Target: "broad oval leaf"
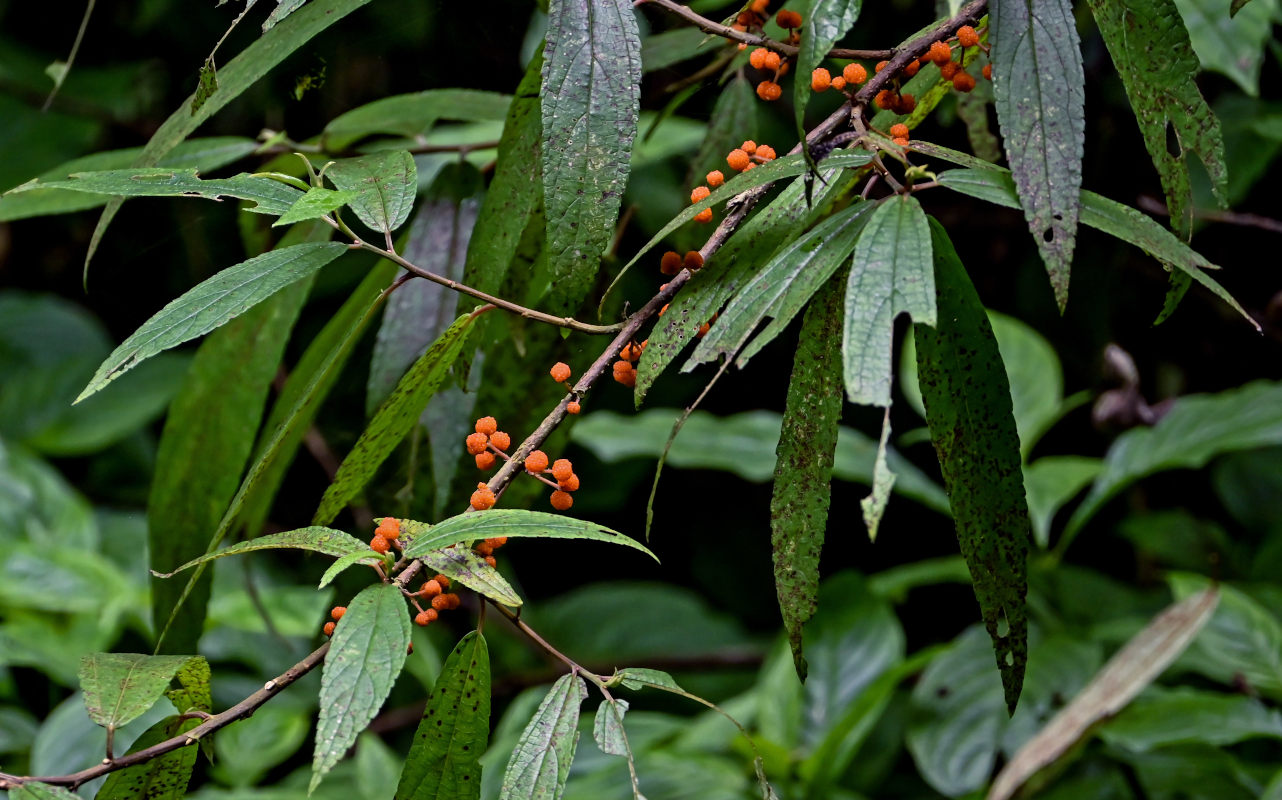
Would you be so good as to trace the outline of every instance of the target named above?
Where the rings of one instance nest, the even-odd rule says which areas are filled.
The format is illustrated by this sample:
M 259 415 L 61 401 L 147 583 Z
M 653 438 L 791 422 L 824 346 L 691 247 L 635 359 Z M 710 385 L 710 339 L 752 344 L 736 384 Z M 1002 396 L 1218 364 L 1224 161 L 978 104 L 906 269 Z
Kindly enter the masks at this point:
M 1230 7 L 1218 0 L 1175 0 L 1195 52 L 1203 68 L 1221 73 L 1236 82 L 1246 94 L 1255 97 L 1259 94 L 1259 79 L 1266 48 L 1273 39 L 1272 28 L 1275 13 L 1273 3 L 1257 3 L 1245 9 L 1246 0 L 1235 0 Z
M 1049 545 L 1051 521 L 1058 510 L 1094 480 L 1104 466 L 1100 459 L 1077 456 L 1046 456 L 1025 467 L 1024 480 L 1034 539 L 1038 546 L 1044 548 Z
M 314 524 L 325 524 L 332 520 L 345 505 L 363 489 L 377 469 L 411 430 L 426 404 L 441 385 L 462 350 L 473 316 L 469 314 L 459 317 L 407 371 L 391 394 L 379 408 L 341 465 L 332 483 L 325 493 L 313 518 Z
M 402 769 L 394 800 L 474 800 L 481 795 L 481 767 L 478 760 L 485 751 L 489 733 L 490 703 L 490 670 L 487 643 L 479 632 L 473 631 L 463 637 L 448 656 L 428 699 L 427 706 Z
M 651 688 L 678 693 L 684 693 L 683 689 L 679 686 L 669 673 L 663 671 L 647 668 L 626 668 L 615 672 L 608 685 L 622 685 L 630 689 L 637 690 L 643 688 Z
M 319 218 L 350 202 L 357 200 L 361 196 L 355 191 L 337 191 L 321 187 L 312 187 L 294 202 L 285 213 L 273 222 L 273 227 Z
M 398 229 L 409 217 L 417 190 L 417 169 L 413 158 L 408 151 L 387 151 L 355 158 L 338 160 L 330 164 L 325 174 L 339 190 L 356 195 L 352 200 L 345 201 L 360 220 L 371 229 L 386 234 Z
M 361 591 L 347 606 L 347 611 L 335 630 L 324 662 L 319 701 L 320 708 L 309 793 L 315 790 L 324 776 L 352 745 L 383 704 L 403 666 L 410 641 L 411 625 L 408 611 L 399 587 L 394 584 L 376 584 Z
M 602 701 L 595 715 L 593 727 L 593 738 L 599 749 L 608 755 L 631 756 L 623 726 L 624 717 L 629 707 L 627 700 L 607 700 Z
M 79 674 L 85 705 L 91 719 L 97 724 L 113 730 L 143 714 L 162 696 L 177 672 L 190 661 L 203 658 L 196 656 L 151 656 L 140 654 L 95 653 L 82 657 Z
M 546 210 L 549 269 L 553 286 L 552 313 L 577 308 L 590 288 L 599 269 L 600 258 L 609 245 L 630 168 L 630 156 L 637 129 L 641 67 L 639 32 L 631 3 L 626 0 L 550 0 L 542 88 L 542 145 L 543 185 Z
M 198 285 L 167 305 L 112 352 L 77 398 L 76 403 L 93 394 L 146 358 L 212 331 L 293 283 L 312 275 L 349 249 L 342 243 L 313 242 L 273 250 L 226 269 Z
M 1028 654 L 1026 596 L 1030 525 L 1025 497 L 1018 437 L 1013 417 L 1009 384 L 988 317 L 949 239 L 937 222 L 931 219 L 939 325 L 934 329 L 919 324 L 914 326 L 920 382 L 930 430 L 949 495 L 961 551 L 970 569 L 981 613 L 993 643 L 1009 712 L 1013 713 L 1020 694 Z
M 556 681 L 524 730 L 508 763 L 500 793 L 500 800 L 556 800 L 563 792 L 579 737 L 578 724 L 581 703 L 588 697 L 586 683 L 576 674 L 566 674 Z
M 257 537 L 199 557 L 183 564 L 168 573 L 153 573 L 156 577 L 167 578 L 194 566 L 218 558 L 264 549 L 302 549 L 337 557 L 344 556 L 369 549 L 367 544 L 342 531 L 319 526 L 313 526 Z
M 5 194 L 15 194 L 35 190 L 63 190 L 121 197 L 199 197 L 215 200 L 231 197 L 252 202 L 245 210 L 256 213 L 277 215 L 285 213 L 304 195 L 297 189 L 270 178 L 244 174 L 225 179 L 201 179 L 196 169 L 170 169 L 151 167 L 74 173 L 66 180 L 33 180 L 12 189 Z
M 1052 288 L 1061 313 L 1067 303 L 1070 270 L 1080 206 L 1081 165 L 1085 130 L 1084 111 L 1084 73 L 1076 26 L 1069 0 L 1048 0 L 1034 3 L 1029 0 L 995 0 L 990 5 L 990 37 L 997 116 L 1023 211 L 1049 274 Z
M 417 536 L 404 550 L 405 556 L 418 557 L 457 543 L 503 536 L 594 540 L 623 545 L 640 551 L 658 560 L 651 551 L 630 537 L 600 525 L 556 514 L 517 509 L 491 509 L 483 512 L 459 514 L 430 527 L 426 532 Z

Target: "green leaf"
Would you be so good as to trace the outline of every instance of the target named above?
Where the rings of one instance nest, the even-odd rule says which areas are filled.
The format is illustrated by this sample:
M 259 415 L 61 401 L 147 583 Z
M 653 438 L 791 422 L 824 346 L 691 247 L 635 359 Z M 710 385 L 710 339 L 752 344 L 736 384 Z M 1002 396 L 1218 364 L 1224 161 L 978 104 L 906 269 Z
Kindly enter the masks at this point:
M 270 70 L 320 32 L 367 4 L 371 0 L 313 0 L 296 13 L 255 40 L 220 71 L 221 89 L 194 111 L 189 110 L 195 99 L 195 95 L 182 103 L 155 132 L 134 163 L 133 167 L 149 167 L 154 165 L 214 114 L 242 93 Z M 118 198 L 108 203 L 94 230 L 85 260 L 86 279 L 89 264 L 103 235 L 123 202 Z
M 490 670 L 487 643 L 479 632 L 473 631 L 464 636 L 449 655 L 434 686 L 404 765 L 394 800 L 474 800 L 481 796 L 481 767 L 478 760 L 485 751 L 489 735 L 490 701 Z
M 1168 230 L 1138 210 L 1088 191 L 1082 191 L 1081 222 L 1136 246 L 1153 256 L 1168 269 L 1178 269 L 1208 289 L 1240 314 L 1259 331 L 1259 325 L 1221 285 L 1207 275 L 1203 270 L 1219 268 L 1180 241 Z M 938 175 L 940 183 L 961 193 L 1007 207 L 1018 208 L 1011 177 L 1003 170 L 989 169 L 985 170 L 949 170 Z
M 30 181 L 8 191 L 14 194 L 35 190 L 60 190 L 125 197 L 199 197 L 214 200 L 231 197 L 252 202 L 244 209 L 255 213 L 277 215 L 286 213 L 303 195 L 299 190 L 272 179 L 244 174 L 225 179 L 200 179 L 196 169 L 181 170 L 151 167 L 143 168 L 74 173 L 66 180 Z
M 859 202 L 819 223 L 816 227 L 781 250 L 751 279 L 729 303 L 683 367 L 683 372 L 720 356 L 736 357 L 741 368 L 757 352 L 776 337 L 850 255 L 872 209 L 880 204 Z M 765 317 L 772 317 L 771 322 L 753 339 L 753 335 Z
M 933 326 L 936 318 L 934 277 L 931 256 L 930 227 L 916 197 L 902 196 L 879 204 L 870 215 L 856 244 L 845 297 L 845 321 L 842 345 L 846 394 L 852 403 L 890 406 L 891 363 L 894 319 L 901 313 L 908 313 L 915 322 Z
M 333 482 L 327 490 L 313 518 L 313 524 L 325 524 L 332 520 L 345 505 L 361 491 L 377 469 L 411 430 L 423 409 L 442 383 L 462 350 L 468 329 L 474 318 L 471 314 L 460 316 L 411 367 L 376 413 L 341 465 Z
M 181 747 L 130 767 L 111 773 L 95 796 L 96 800 L 179 800 L 186 796 L 188 786 L 198 755 L 196 747 Z M 183 719 L 174 715 L 158 721 L 139 736 L 129 752 L 137 752 L 198 726 L 201 720 L 195 718 Z
M 1267 609 L 1239 589 L 1226 585 L 1219 585 L 1220 602 L 1209 622 L 1202 629 L 1179 664 L 1228 686 L 1236 686 L 1243 681 L 1253 690 L 1263 693 L 1274 699 L 1282 697 L 1282 622 Z M 1208 588 L 1212 583 L 1204 577 L 1187 573 L 1172 573 L 1167 577 L 1176 598 L 1184 599 Z
M 312 526 L 259 537 L 232 545 L 221 550 L 206 554 L 187 562 L 167 573 L 153 572 L 156 577 L 167 578 L 199 564 L 223 557 L 267 549 L 297 549 L 315 552 L 334 557 L 340 557 L 369 550 L 368 545 L 345 532 L 324 527 Z
M 770 513 L 772 558 L 776 593 L 798 676 L 805 681 L 808 667 L 802 651 L 802 630 L 816 610 L 819 579 L 818 565 L 826 531 L 831 493 L 831 481 L 842 406 L 838 354 L 841 311 L 840 276 L 831 279 L 810 304 L 803 318 L 777 449 Z
M 889 406 L 883 416 L 882 428 L 873 467 L 872 486 L 871 493 L 860 501 L 863 518 L 871 540 L 875 540 L 881 518 L 888 503 L 897 475 L 888 467 L 887 456 L 888 444 L 891 428 Z
M 430 569 L 442 574 L 474 591 L 510 607 L 520 606 L 524 602 L 501 574 L 470 548 L 462 547 L 450 547 L 424 553 L 419 557 Z M 422 523 L 406 520 L 404 530 L 413 534 L 420 528 L 427 529 Z
M 309 792 L 313 792 L 322 779 L 352 745 L 383 704 L 403 666 L 410 641 L 411 621 L 400 588 L 394 584 L 377 584 L 366 588 L 349 602 L 346 613 L 335 630 L 324 662 L 319 700 L 320 707 Z
M 1226 10 L 1224 0 L 1175 0 L 1193 47 L 1204 69 L 1221 73 L 1234 81 L 1251 97 L 1258 96 L 1259 77 L 1264 60 L 1264 50 L 1272 39 L 1273 3 L 1256 3 L 1248 9 L 1240 0 Z
M 261 28 L 264 33 L 268 31 L 303 5 L 306 0 L 277 0 L 277 5 L 268 17 L 263 23 Z
M 1103 467 L 1103 460 L 1078 456 L 1046 456 L 1024 468 L 1024 480 L 1034 540 L 1039 547 L 1046 548 L 1049 543 L 1051 521 L 1059 509 L 1095 479 Z
M 500 793 L 500 800 L 556 800 L 563 793 L 579 737 L 578 726 L 580 706 L 587 696 L 587 686 L 577 674 L 566 674 L 556 681 L 524 730 L 508 763 Z
M 810 0 L 802 14 L 803 26 L 801 31 L 800 50 L 795 67 L 795 74 L 799 76 L 810 76 L 815 68 L 820 65 L 833 45 L 847 34 L 859 17 L 862 0 Z M 794 80 L 794 120 L 798 131 L 803 131 L 803 117 L 811 91 L 809 78 Z
M 1047 269 L 1060 312 L 1067 304 L 1070 272 L 1080 205 L 1081 165 L 1085 127 L 1084 118 L 1085 82 L 1076 24 L 1068 0 L 1033 3 L 1029 0 L 996 0 L 990 6 L 990 37 L 997 116 L 1022 209 Z
M 644 71 L 648 73 L 669 67 L 699 55 L 715 52 L 717 39 L 713 41 L 712 45 L 704 49 L 704 45 L 709 43 L 711 37 L 696 28 L 688 27 L 681 27 L 645 37 L 641 43 L 641 60 Z
M 644 688 L 652 688 L 680 693 L 685 692 L 667 672 L 648 668 L 626 668 L 622 670 L 617 670 L 610 680 L 609 685 L 621 685 L 633 690 L 638 690 Z
M 93 394 L 146 358 L 193 339 L 218 328 L 286 287 L 312 275 L 346 251 L 348 247 L 340 243 L 312 242 L 273 250 L 224 270 L 173 301 L 147 321 L 106 359 L 78 397 L 76 403 Z
M 190 108 L 192 116 L 195 116 L 206 103 L 217 91 L 219 87 L 216 69 L 211 57 L 207 59 L 198 70 L 198 83 L 197 88 L 191 99 Z
M 79 676 L 85 704 L 91 720 L 111 731 L 133 720 L 149 709 L 161 697 L 178 670 L 195 657 L 191 656 L 150 656 L 139 654 L 96 653 L 82 657 Z
M 284 214 L 273 223 L 273 227 L 319 218 L 346 204 L 351 203 L 360 197 L 360 193 L 353 191 L 337 191 L 319 187 L 311 187 L 308 192 L 294 202 Z
M 202 657 L 194 657 L 178 669 L 174 679 L 179 683 L 178 687 L 166 690 L 165 695 L 181 714 L 193 710 L 207 712 L 212 712 L 211 674 L 208 662 Z
M 603 700 L 595 715 L 593 727 L 593 738 L 599 749 L 608 755 L 631 756 L 623 725 L 623 719 L 629 707 L 627 700 Z
M 1218 122 L 1194 81 L 1200 67 L 1174 0 L 1144 0 L 1137 2 L 1114 0 L 1090 0 L 1090 7 L 1134 109 L 1147 150 L 1159 174 L 1175 231 L 1186 241 L 1192 236 L 1193 202 L 1186 154 L 1197 154 L 1211 179 L 1211 185 L 1217 196 L 1224 198 L 1227 192 L 1227 172 L 1224 161 L 1224 146 Z M 1169 148 L 1174 140 L 1176 153 Z
M 1282 738 L 1282 712 L 1267 707 L 1256 698 L 1221 694 L 1184 687 L 1169 691 L 1153 691 L 1137 700 L 1101 728 L 1100 735 L 1109 744 L 1140 752 L 1174 744 L 1200 742 L 1222 747 L 1257 737 Z
M 339 160 L 330 164 L 325 174 L 339 190 L 357 195 L 348 204 L 359 219 L 370 229 L 387 234 L 397 229 L 408 219 L 417 190 L 417 171 L 412 155 L 406 151 L 385 151 L 366 156 Z
M 80 796 L 64 788 L 39 782 L 25 782 L 10 790 L 7 794 L 11 800 L 80 800 Z
M 549 269 L 552 283 L 551 314 L 576 309 L 592 286 L 599 269 L 599 261 L 612 240 L 616 218 L 629 173 L 630 156 L 637 129 L 641 67 L 639 32 L 631 4 L 625 0 L 550 0 L 542 91 L 542 174 L 547 227 Z
M 1009 384 L 987 315 L 949 239 L 935 220 L 931 220 L 939 322 L 937 329 L 915 324 L 919 376 L 930 430 L 947 488 L 962 553 L 971 572 L 976 596 L 996 653 L 1008 710 L 1013 713 L 1020 694 L 1027 657 L 1027 557 L 1030 526 L 1024 492 L 1018 436 L 1013 419 Z
M 729 174 L 730 180 L 738 176 L 728 170 L 725 159 L 728 152 L 738 147 L 746 139 L 756 137 L 757 123 L 757 106 L 760 102 L 751 85 L 744 75 L 736 71 L 722 88 L 707 122 L 705 135 L 691 164 L 688 183 L 696 185 L 704 183 L 708 172 L 715 169 Z M 688 28 L 681 28 L 668 33 L 697 33 L 701 41 L 707 38 L 703 32 Z M 647 52 L 643 45 L 643 63 Z
M 244 789 L 261 781 L 271 768 L 279 764 L 299 750 L 310 734 L 313 715 L 311 709 L 285 708 L 272 702 L 255 711 L 253 716 L 221 730 L 213 740 L 217 756 L 210 770 L 219 782 L 235 789 Z
M 366 547 L 364 552 L 357 552 L 347 553 L 337 558 L 323 573 L 318 585 L 318 589 L 326 587 L 340 574 L 348 568 L 356 564 L 364 564 L 372 566 L 384 564 L 383 559 L 373 551 Z
M 1179 398 L 1169 412 L 1152 428 L 1135 428 L 1116 438 L 1105 457 L 1103 469 L 1086 498 L 1071 517 L 1065 532 L 1065 539 L 1072 538 L 1107 501 L 1136 480 L 1159 471 L 1200 468 L 1219 454 L 1282 443 L 1282 383 L 1256 381 L 1234 389 L 1215 394 L 1191 395 Z
M 404 554 L 410 557 L 420 557 L 433 550 L 438 550 L 457 543 L 504 536 L 595 540 L 628 546 L 657 559 L 648 549 L 630 537 L 601 525 L 556 514 L 518 509 L 491 509 L 480 513 L 465 513 L 448 518 L 415 537 L 412 543 L 405 547 Z
M 438 89 L 386 97 L 344 113 L 328 123 L 324 133 L 324 145 L 331 149 L 342 149 L 371 134 L 386 134 L 407 137 L 416 137 L 426 135 L 439 120 L 484 121 L 502 121 L 508 112 L 512 97 L 497 93 L 465 89 Z

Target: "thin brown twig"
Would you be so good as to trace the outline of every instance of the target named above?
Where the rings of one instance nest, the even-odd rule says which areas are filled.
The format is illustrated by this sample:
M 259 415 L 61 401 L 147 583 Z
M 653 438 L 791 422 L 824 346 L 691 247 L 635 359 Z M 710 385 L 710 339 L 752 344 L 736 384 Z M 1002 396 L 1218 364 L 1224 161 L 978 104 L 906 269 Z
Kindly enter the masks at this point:
M 1212 209 L 1193 209 L 1194 218 L 1204 219 L 1211 222 L 1216 222 L 1247 227 L 1253 227 L 1276 233 L 1282 233 L 1282 221 L 1251 213 L 1227 211 Z M 1166 205 L 1156 198 L 1146 195 L 1141 195 L 1138 199 L 1138 204 L 1141 209 L 1147 212 L 1169 217 L 1169 210 Z
M 645 0 L 645 3 L 656 5 L 684 19 L 704 32 L 750 45 L 762 46 L 788 56 L 795 56 L 799 53 L 800 47 L 776 41 L 768 37 L 737 30 L 704 17 L 685 6 L 671 0 Z M 879 50 L 834 48 L 827 53 L 827 57 L 843 59 L 874 59 L 879 60 L 889 58 L 894 54 L 895 50 Z

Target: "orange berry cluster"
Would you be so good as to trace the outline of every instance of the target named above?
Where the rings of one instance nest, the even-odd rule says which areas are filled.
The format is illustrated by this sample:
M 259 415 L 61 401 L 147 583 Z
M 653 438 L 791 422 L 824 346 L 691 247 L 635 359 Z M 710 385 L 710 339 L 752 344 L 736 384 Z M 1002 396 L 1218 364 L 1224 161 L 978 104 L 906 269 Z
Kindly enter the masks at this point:
M 812 73 L 811 87 L 813 91 L 818 92 L 826 91 L 830 88 L 840 91 L 862 84 L 867 78 L 867 71 L 865 67 L 856 63 L 852 63 L 845 66 L 840 75 L 833 77 L 827 69 L 822 67 L 815 69 Z
M 438 574 L 425 582 L 415 596 L 430 599 L 430 606 L 420 611 L 414 618 L 415 625 L 425 626 L 438 619 L 441 612 L 456 609 L 462 603 L 458 593 L 452 593 L 445 591 L 450 587 L 451 581 L 446 575 Z
M 954 90 L 965 93 L 975 89 L 976 81 L 974 76 L 965 71 L 960 61 L 953 61 L 953 49 L 947 41 L 940 40 L 932 43 L 931 47 L 921 60 L 935 63 L 939 68 L 942 79 L 952 82 Z M 977 46 L 986 47 L 980 44 L 980 36 L 973 26 L 966 25 L 958 29 L 956 36 L 959 57 L 965 48 Z M 991 64 L 986 64 L 982 71 L 984 77 L 991 80 Z
M 636 382 L 636 372 L 635 365 L 648 343 L 648 339 L 638 343 L 632 342 L 622 348 L 619 353 L 619 360 L 613 363 L 613 377 L 615 381 L 629 388 L 634 387 Z M 665 305 L 659 312 L 660 317 L 668 306 Z
M 477 420 L 475 424 L 475 431 L 466 438 L 465 442 L 468 453 L 474 455 L 476 466 L 480 469 L 489 469 L 494 465 L 496 458 L 496 453 L 501 455 L 511 446 L 511 439 L 509 434 L 498 430 L 497 421 L 493 416 L 486 416 Z
M 705 262 L 699 251 L 688 251 L 684 257 L 675 251 L 668 251 L 663 254 L 660 263 L 660 272 L 665 275 L 675 275 L 684 268 L 694 272 L 701 268 Z
M 534 450 L 525 458 L 524 465 L 527 472 L 547 482 L 552 483 L 541 477 L 545 473 L 550 472 L 555 480 L 557 488 L 553 492 L 550 498 L 551 505 L 558 511 L 567 511 L 573 504 L 573 499 L 570 493 L 580 489 L 580 480 L 574 472 L 572 462 L 567 459 L 558 459 L 549 466 L 549 458 L 542 450 Z
M 746 140 L 740 147 L 733 150 L 727 155 L 727 163 L 731 169 L 741 172 L 755 168 L 757 163 L 764 163 L 777 158 L 776 151 L 768 145 L 758 145 L 751 140 Z M 677 253 L 671 252 L 664 255 L 661 265 L 661 270 L 664 274 L 675 275 L 682 266 L 694 270 L 702 266 L 702 256 L 696 253 L 687 253 L 684 259 Z M 691 193 L 691 203 L 696 204 L 710 196 L 711 190 L 724 184 L 726 179 L 724 173 L 719 170 L 713 170 L 706 174 L 707 185 L 696 186 Z M 695 221 L 703 223 L 711 222 L 713 218 L 712 208 L 705 208 L 695 215 Z
M 508 538 L 507 536 L 496 537 L 488 538 L 478 543 L 474 547 L 474 551 L 484 559 L 489 566 L 496 567 L 497 563 L 495 558 L 493 552 L 507 543 Z
M 385 517 L 380 520 L 375 533 L 370 542 L 370 548 L 381 555 L 388 552 L 393 544 L 400 538 L 400 520 L 389 517 Z
M 347 608 L 343 606 L 335 606 L 330 613 L 332 620 L 325 623 L 323 627 L 323 634 L 328 637 L 333 635 L 337 622 L 345 615 Z

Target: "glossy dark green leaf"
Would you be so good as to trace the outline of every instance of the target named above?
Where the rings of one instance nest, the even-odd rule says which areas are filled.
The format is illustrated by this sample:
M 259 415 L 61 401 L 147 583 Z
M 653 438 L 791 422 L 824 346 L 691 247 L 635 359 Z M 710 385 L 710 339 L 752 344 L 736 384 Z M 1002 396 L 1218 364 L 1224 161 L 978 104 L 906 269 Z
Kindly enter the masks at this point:
M 485 751 L 489 734 L 490 702 L 490 669 L 487 645 L 481 633 L 473 631 L 464 636 L 446 659 L 434 686 L 401 773 L 395 796 L 395 800 L 474 800 L 481 796 L 481 767 L 478 760 Z
M 1177 0 L 1176 5 L 1187 29 L 1193 47 L 1204 69 L 1218 72 L 1232 79 L 1247 94 L 1255 98 L 1259 92 L 1259 80 L 1266 48 L 1273 39 L 1272 28 L 1275 13 L 1271 4 L 1257 3 L 1248 8 L 1243 0 L 1237 0 L 1231 5 L 1218 0 Z
M 997 0 L 990 4 L 990 38 L 997 116 L 1021 205 L 1048 272 L 1057 303 L 1062 313 L 1067 302 L 1070 270 L 1080 206 L 1081 166 L 1085 126 L 1085 81 L 1076 25 L 1069 0 L 1049 0 L 1035 4 L 1027 0 Z
M 1192 235 L 1193 201 L 1187 161 L 1189 153 L 1197 156 L 1205 168 L 1217 195 L 1223 198 L 1227 191 L 1227 173 L 1219 123 L 1194 82 L 1200 66 L 1174 0 L 1144 0 L 1137 2 L 1114 0 L 1090 0 L 1090 7 L 1122 81 L 1135 114 L 1148 151 L 1162 182 L 1173 228 L 1186 242 Z M 1172 140 L 1177 144 L 1173 153 L 1170 146 Z
M 1228 686 L 1237 686 L 1242 680 L 1254 690 L 1275 699 L 1282 697 L 1282 622 L 1269 610 L 1244 592 L 1230 585 L 1218 585 L 1220 602 L 1209 622 L 1202 629 L 1179 664 Z M 1187 598 L 1211 586 L 1208 578 L 1188 573 L 1173 573 L 1167 578 L 1177 599 Z
M 297 199 L 282 216 L 273 222 L 273 227 L 319 218 L 359 198 L 359 193 L 354 191 L 337 191 L 320 187 L 311 187 L 307 193 Z
M 1159 471 L 1202 467 L 1218 454 L 1282 443 L 1282 383 L 1257 381 L 1220 393 L 1180 397 L 1172 409 L 1153 427 L 1135 428 L 1116 438 L 1105 457 L 1103 469 L 1087 496 L 1069 521 L 1065 535 L 1072 536 L 1111 498 L 1136 480 Z
M 482 595 L 510 607 L 518 607 L 524 602 L 503 576 L 472 549 L 459 546 L 424 552 L 419 557 L 429 569 L 441 574 Z M 407 519 L 403 524 L 403 531 L 413 534 L 429 526 Z
M 9 791 L 8 795 L 11 800 L 80 800 L 80 796 L 62 787 L 36 782 L 26 782 Z
M 178 800 L 186 796 L 188 786 L 199 752 L 196 747 L 182 747 L 136 765 L 111 773 L 95 796 L 96 800 Z M 202 721 L 196 718 L 182 719 L 175 715 L 157 722 L 141 734 L 135 742 L 130 752 L 142 750 L 197 726 Z
M 556 800 L 563 793 L 579 737 L 578 722 L 581 704 L 587 697 L 587 688 L 583 679 L 574 674 L 566 674 L 556 681 L 524 730 L 508 763 L 500 793 L 500 800 Z
M 1168 691 L 1153 691 L 1139 698 L 1100 729 L 1100 736 L 1108 743 L 1135 751 L 1143 751 L 1178 743 L 1199 742 L 1223 747 L 1249 739 L 1263 737 L 1282 738 L 1282 712 L 1268 707 L 1256 698 L 1203 691 L 1186 687 Z
M 149 319 L 105 360 L 78 398 L 77 402 L 93 394 L 146 358 L 215 330 L 288 286 L 311 276 L 346 251 L 346 245 L 326 242 L 311 242 L 273 250 L 226 269 L 190 290 Z
M 437 89 L 386 97 L 348 111 L 329 122 L 324 131 L 326 146 L 333 148 L 345 147 L 370 134 L 386 134 L 407 137 L 426 135 L 439 120 L 482 121 L 502 121 L 507 113 L 511 97 L 503 94 L 465 89 Z
M 988 318 L 965 270 L 942 227 L 931 221 L 939 321 L 938 328 L 914 325 L 920 382 L 931 434 L 948 491 L 961 551 L 970 569 L 984 622 L 992 639 L 1009 712 L 1013 713 L 1020 694 L 1028 654 L 1026 596 L 1030 526 L 1024 491 L 1018 435 L 1014 424 L 1009 384 Z
M 470 326 L 474 318 L 470 314 L 459 317 L 411 367 L 376 413 L 341 465 L 333 482 L 327 490 L 313 518 L 313 524 L 325 524 L 333 520 L 341 509 L 364 488 L 377 469 L 411 430 L 424 407 L 443 382 L 462 350 Z
M 797 76 L 810 76 L 826 57 L 827 53 L 838 40 L 842 39 L 857 21 L 861 8 L 861 0 L 811 0 L 800 10 L 802 17 L 800 49 L 794 69 Z M 803 117 L 811 91 L 809 78 L 795 80 L 793 100 L 796 126 L 799 131 L 803 130 Z
M 502 509 L 497 508 L 478 513 L 465 513 L 448 518 L 416 536 L 404 551 L 405 555 L 415 557 L 458 543 L 504 536 L 594 540 L 627 546 L 655 557 L 648 549 L 632 538 L 604 526 L 558 514 L 517 509 Z
M 1038 546 L 1044 548 L 1049 544 L 1051 522 L 1057 511 L 1093 481 L 1103 468 L 1103 463 L 1100 459 L 1078 456 L 1046 456 L 1025 467 L 1024 480 L 1034 539 Z
M 637 127 L 641 70 L 640 38 L 632 6 L 627 0 L 550 0 L 542 88 L 542 176 L 546 210 L 549 268 L 553 289 L 550 299 L 551 313 L 573 310 L 582 302 L 596 278 L 601 257 L 612 240 L 618 210 L 628 178 L 630 157 Z
M 396 230 L 408 219 L 417 190 L 417 171 L 413 157 L 406 151 L 383 151 L 374 154 L 336 161 L 329 165 L 326 175 L 338 189 L 348 193 L 355 193 L 356 197 L 347 203 L 358 218 L 371 229 L 386 234 Z
M 323 668 L 319 701 L 320 708 L 309 792 L 314 791 L 324 776 L 348 750 L 383 704 L 403 666 L 410 640 L 411 624 L 406 604 L 397 585 L 380 583 L 367 587 L 348 603 L 346 613 L 332 636 Z
M 139 654 L 96 653 L 82 657 L 79 675 L 85 705 L 91 719 L 97 724 L 112 730 L 131 721 L 149 709 L 162 695 L 175 675 L 194 656 L 151 656 Z
M 329 556 L 340 557 L 370 549 L 367 544 L 344 532 L 324 527 L 314 526 L 259 537 L 232 545 L 228 547 L 191 560 L 166 573 L 156 572 L 157 577 L 166 578 L 202 563 L 227 556 L 268 549 L 298 549 L 321 553 Z
M 933 326 L 936 318 L 934 269 L 931 258 L 931 235 L 924 211 L 914 196 L 900 196 L 878 204 L 868 218 L 856 244 L 845 296 L 845 319 L 842 348 L 846 394 L 850 402 L 888 407 L 890 403 L 892 344 L 894 320 L 900 313 L 908 313 L 915 323 Z
M 305 195 L 297 189 L 270 178 L 242 174 L 226 179 L 201 179 L 196 169 L 170 169 L 151 167 L 76 173 L 63 180 L 34 180 L 9 190 L 15 194 L 37 190 L 61 190 L 122 197 L 200 197 L 213 200 L 230 197 L 251 202 L 244 209 L 255 213 L 277 215 L 285 213 Z
M 629 707 L 627 700 L 603 700 L 594 717 L 593 730 L 594 741 L 602 752 L 611 755 L 630 756 L 630 750 L 623 727 L 624 717 Z
M 819 559 L 827 526 L 833 466 L 842 405 L 838 332 L 842 316 L 842 282 L 839 275 L 818 292 L 805 312 L 793 365 L 777 450 L 770 512 L 772 561 L 774 569 L 775 589 L 798 676 L 804 681 L 808 670 L 802 647 L 802 629 L 816 611 L 819 582 Z

